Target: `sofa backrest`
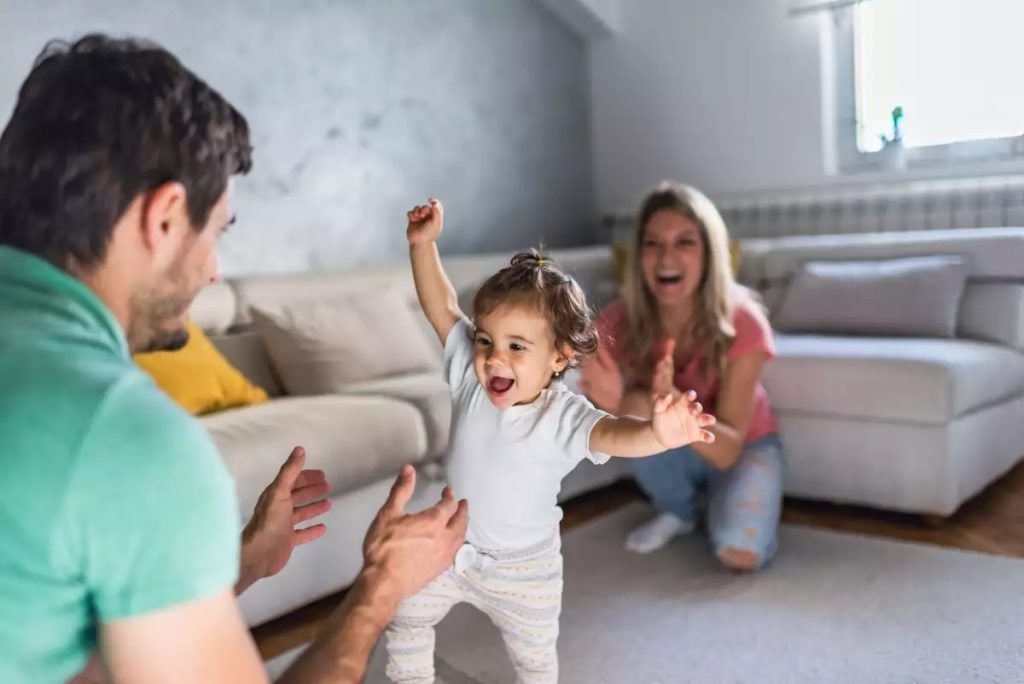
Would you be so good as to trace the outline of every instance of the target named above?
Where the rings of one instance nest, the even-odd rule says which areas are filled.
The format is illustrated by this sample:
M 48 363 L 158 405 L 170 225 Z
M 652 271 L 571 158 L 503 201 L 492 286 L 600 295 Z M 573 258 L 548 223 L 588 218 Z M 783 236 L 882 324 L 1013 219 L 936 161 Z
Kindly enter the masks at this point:
M 400 289 L 423 328 L 425 339 L 433 338 L 434 334 L 419 307 L 408 262 L 383 266 L 364 267 L 346 271 L 254 276 L 229 279 L 205 288 L 196 299 L 191 311 L 192 319 L 204 329 L 225 356 L 251 380 L 263 387 L 274 397 L 282 394 L 283 390 L 268 358 L 262 341 L 252 328 L 252 307 L 273 311 L 289 305 L 343 298 L 359 292 L 392 288 Z M 599 246 L 550 250 L 550 255 L 575 277 L 587 294 L 590 307 L 597 309 L 609 303 L 617 292 L 611 248 L 605 244 Z M 445 269 L 458 293 L 461 307 L 468 313 L 476 290 L 484 280 L 508 263 L 511 253 L 443 257 Z M 441 350 L 439 345 L 437 351 L 440 362 Z
M 193 303 L 190 312 L 191 319 L 201 328 L 209 334 L 221 334 L 226 332 L 235 322 L 237 307 L 237 300 L 233 287 L 225 281 L 221 281 L 203 288 Z
M 741 282 L 760 291 L 769 309 L 775 313 L 781 304 L 790 281 L 804 262 L 815 260 L 877 259 L 907 256 L 936 255 L 960 255 L 965 261 L 968 271 L 968 281 L 960 306 L 958 318 L 958 336 L 987 340 L 1024 350 L 1024 228 L 978 228 L 967 229 L 805 236 L 744 241 L 739 277 Z

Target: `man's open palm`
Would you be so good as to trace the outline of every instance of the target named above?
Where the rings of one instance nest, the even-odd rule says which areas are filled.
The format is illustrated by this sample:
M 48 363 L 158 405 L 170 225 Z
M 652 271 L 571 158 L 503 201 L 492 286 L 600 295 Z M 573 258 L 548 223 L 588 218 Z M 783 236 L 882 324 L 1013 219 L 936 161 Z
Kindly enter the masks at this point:
M 331 489 L 322 470 L 303 470 L 305 452 L 302 447 L 295 447 L 273 481 L 261 494 L 254 510 L 253 516 L 243 532 L 242 571 L 245 578 L 252 581 L 278 573 L 285 567 L 295 547 L 319 539 L 327 531 L 324 524 L 316 524 L 301 529 L 296 526 L 327 512 L 331 505 L 330 500 L 322 499 Z

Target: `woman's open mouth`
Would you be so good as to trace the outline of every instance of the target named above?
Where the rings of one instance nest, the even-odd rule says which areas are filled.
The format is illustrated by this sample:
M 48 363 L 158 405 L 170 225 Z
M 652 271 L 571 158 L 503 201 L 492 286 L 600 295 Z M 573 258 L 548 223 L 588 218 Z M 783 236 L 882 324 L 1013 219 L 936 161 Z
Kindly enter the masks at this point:
M 682 271 L 675 270 L 677 271 L 662 270 L 657 272 L 655 275 L 655 279 L 658 284 L 662 286 L 671 286 L 681 283 L 683 279 L 683 275 Z

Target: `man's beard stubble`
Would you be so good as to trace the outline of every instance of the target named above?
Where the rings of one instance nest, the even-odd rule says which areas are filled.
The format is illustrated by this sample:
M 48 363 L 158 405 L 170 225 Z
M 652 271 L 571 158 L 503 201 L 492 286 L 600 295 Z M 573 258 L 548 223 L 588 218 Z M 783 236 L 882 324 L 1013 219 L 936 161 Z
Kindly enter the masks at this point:
M 188 309 L 197 293 L 190 291 L 180 271 L 165 280 L 163 291 L 152 291 L 133 295 L 131 303 L 131 323 L 127 332 L 128 345 L 132 354 L 162 351 L 175 351 L 185 346 L 189 339 L 189 333 L 186 327 L 179 327 L 178 321 Z
M 149 352 L 165 351 L 169 352 L 176 351 L 185 347 L 190 338 L 190 334 L 187 328 L 180 328 L 180 329 L 168 331 L 159 331 L 157 335 L 151 339 L 148 347 L 142 351 Z

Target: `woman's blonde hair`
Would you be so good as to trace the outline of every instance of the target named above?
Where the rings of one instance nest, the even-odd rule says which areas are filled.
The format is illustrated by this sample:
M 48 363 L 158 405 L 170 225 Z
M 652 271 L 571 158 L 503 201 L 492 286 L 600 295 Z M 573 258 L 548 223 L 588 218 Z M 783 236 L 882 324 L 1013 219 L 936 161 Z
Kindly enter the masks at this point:
M 653 372 L 655 362 L 651 357 L 653 344 L 662 334 L 657 304 L 646 283 L 641 262 L 647 224 L 656 211 L 671 210 L 693 221 L 700 233 L 703 245 L 703 271 L 694 302 L 692 330 L 693 339 L 698 344 L 707 342 L 707 354 L 700 369 L 705 375 L 714 370 L 720 375 L 724 370 L 726 352 L 735 336 L 733 313 L 738 297 L 747 291 L 736 283 L 731 268 L 728 232 L 723 219 L 711 200 L 692 186 L 672 181 L 662 181 L 645 197 L 638 212 L 635 236 L 627 263 L 623 293 L 626 312 L 627 334 L 634 372 L 640 374 Z

